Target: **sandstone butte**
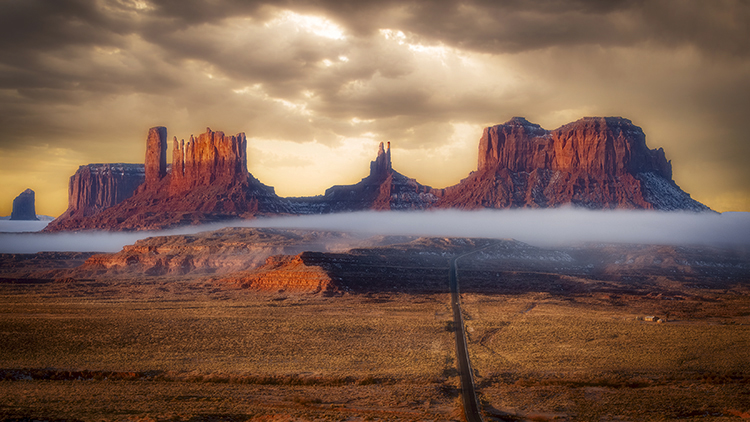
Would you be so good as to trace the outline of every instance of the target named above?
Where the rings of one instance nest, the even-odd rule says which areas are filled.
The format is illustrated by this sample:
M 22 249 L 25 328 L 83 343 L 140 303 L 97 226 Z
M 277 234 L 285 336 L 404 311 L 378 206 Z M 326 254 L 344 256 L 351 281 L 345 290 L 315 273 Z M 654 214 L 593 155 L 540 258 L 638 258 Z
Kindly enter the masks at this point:
M 264 185 L 247 172 L 246 139 L 243 133 L 233 136 L 208 130 L 196 138 L 191 137 L 187 143 L 173 139 L 173 153 L 171 167 L 167 166 L 167 132 L 165 127 L 154 127 L 149 130 L 143 172 L 137 177 L 126 178 L 128 184 L 139 178 L 142 182 L 130 197 L 118 202 L 112 194 L 107 195 L 108 201 L 117 203 L 100 210 L 84 205 L 84 211 L 75 212 L 78 203 L 91 204 L 91 189 L 76 189 L 75 180 L 84 169 L 72 177 L 68 210 L 46 227 L 45 231 L 59 231 L 89 229 L 112 230 L 152 230 L 175 226 L 238 218 L 248 218 L 261 214 L 289 213 L 284 201 L 274 193 L 273 188 Z M 105 184 L 112 182 L 113 187 L 121 185 L 110 176 Z M 103 182 L 95 180 L 97 185 Z
M 390 145 L 379 144 L 377 157 L 370 165 L 370 174 L 355 185 L 334 186 L 316 197 L 282 198 L 275 194 L 274 189 L 259 182 L 247 171 L 246 138 L 244 133 L 232 136 L 210 130 L 186 142 L 173 137 L 172 164 L 167 166 L 167 133 L 164 127 L 151 128 L 148 133 L 145 165 L 105 164 L 84 166 L 71 178 L 68 210 L 49 225 L 47 231 L 92 229 L 115 230 L 147 230 L 230 219 L 275 215 L 313 214 L 365 210 L 415 210 L 433 208 L 479 209 L 484 208 L 540 208 L 570 205 L 594 209 L 635 209 L 709 211 L 708 207 L 694 200 L 672 180 L 671 163 L 661 148 L 655 150 L 647 148 L 644 131 L 627 119 L 616 117 L 588 117 L 549 131 L 518 116 L 505 123 L 486 128 L 479 142 L 478 168 L 458 184 L 442 189 L 426 186 L 392 169 Z
M 10 220 L 38 220 L 35 209 L 35 192 L 30 189 L 26 189 L 13 200 L 12 209 Z
M 588 117 L 549 131 L 518 116 L 505 123 L 486 128 L 479 142 L 478 169 L 458 184 L 444 189 L 436 206 L 443 208 L 451 207 L 464 209 L 529 207 L 534 208 L 555 207 L 568 204 L 593 209 L 611 209 L 615 208 L 668 210 L 709 211 L 708 207 L 690 198 L 672 179 L 671 161 L 667 161 L 663 149 L 653 150 L 646 146 L 645 135 L 641 128 L 632 124 L 630 120 L 618 117 Z

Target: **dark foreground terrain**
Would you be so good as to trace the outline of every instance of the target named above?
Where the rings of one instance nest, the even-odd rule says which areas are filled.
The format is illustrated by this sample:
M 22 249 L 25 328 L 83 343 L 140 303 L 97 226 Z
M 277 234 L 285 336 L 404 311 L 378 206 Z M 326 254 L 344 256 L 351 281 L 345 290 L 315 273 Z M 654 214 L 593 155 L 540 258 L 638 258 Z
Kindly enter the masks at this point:
M 352 420 L 462 420 L 448 284 L 450 258 L 481 249 L 458 260 L 459 278 L 470 355 L 484 420 L 739 420 L 750 418 L 750 256 L 746 250 L 699 247 L 617 245 L 584 245 L 573 248 L 541 249 L 511 240 L 382 238 L 360 239 L 337 233 L 247 229 L 229 229 L 206 234 L 147 239 L 114 254 L 56 253 L 0 256 L 0 420 Z

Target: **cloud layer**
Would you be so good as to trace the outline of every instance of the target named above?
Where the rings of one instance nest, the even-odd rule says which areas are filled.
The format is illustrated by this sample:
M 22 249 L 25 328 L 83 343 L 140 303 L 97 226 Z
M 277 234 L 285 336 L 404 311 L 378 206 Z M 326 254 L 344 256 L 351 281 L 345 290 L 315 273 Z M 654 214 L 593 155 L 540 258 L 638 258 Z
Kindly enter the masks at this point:
M 718 210 L 750 209 L 750 169 L 744 163 L 750 148 L 744 125 L 750 109 L 750 5 L 743 1 L 561 1 L 366 1 L 343 4 L 337 1 L 131 0 L 13 0 L 0 3 L 0 58 L 0 174 L 5 182 L 1 192 L 0 214 L 7 214 L 13 197 L 28 186 L 37 191 L 39 212 L 57 215 L 65 209 L 66 179 L 79 165 L 95 162 L 142 162 L 146 129 L 161 124 L 181 139 L 209 127 L 231 133 L 246 131 L 251 149 L 250 172 L 285 195 L 319 194 L 331 179 L 315 177 L 325 171 L 338 177 L 336 183 L 351 183 L 364 176 L 379 141 L 393 141 L 395 168 L 421 182 L 441 187 L 457 182 L 474 168 L 476 145 L 482 128 L 520 114 L 550 129 L 587 115 L 622 115 L 645 129 L 650 147 L 664 147 L 673 163 L 676 182 L 706 204 Z M 296 152 L 283 144 L 308 145 Z

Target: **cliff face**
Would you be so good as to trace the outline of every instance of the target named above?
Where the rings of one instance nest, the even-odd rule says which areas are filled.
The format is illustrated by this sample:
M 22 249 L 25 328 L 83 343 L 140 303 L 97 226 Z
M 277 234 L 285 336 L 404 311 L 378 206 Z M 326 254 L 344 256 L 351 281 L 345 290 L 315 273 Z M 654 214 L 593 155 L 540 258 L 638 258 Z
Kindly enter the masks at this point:
M 35 209 L 35 192 L 30 189 L 26 189 L 13 200 L 12 208 L 12 212 L 10 220 L 38 220 Z
M 185 191 L 196 187 L 214 184 L 231 184 L 244 182 L 248 178 L 246 149 L 247 145 L 245 134 L 241 133 L 235 136 L 227 136 L 222 132 L 213 132 L 207 127 L 207 131 L 196 138 L 192 136 L 186 144 L 183 140 L 178 142 L 176 136 L 173 140 L 173 151 L 170 190 L 174 193 Z
M 131 197 L 138 188 L 145 181 L 144 164 L 131 164 L 115 163 L 113 164 L 92 164 L 81 166 L 69 180 L 69 189 L 68 208 L 63 214 L 50 224 L 52 230 L 62 223 L 66 227 L 75 228 L 84 220 Z
M 479 143 L 478 170 L 457 185 L 447 188 L 437 205 L 441 207 L 474 208 L 552 207 L 568 204 L 597 209 L 614 208 L 705 211 L 709 208 L 693 200 L 672 181 L 671 163 L 667 161 L 663 149 L 653 150 L 647 148 L 643 131 L 629 120 L 617 117 L 585 118 L 550 131 L 521 118 L 514 118 L 504 124 L 486 128 Z
M 308 198 L 295 198 L 290 200 L 296 212 L 301 214 L 371 210 L 419 210 L 431 207 L 438 199 L 431 187 L 422 185 L 415 180 L 407 177 L 393 170 L 391 160 L 390 143 L 386 146 L 380 142 L 376 159 L 370 163 L 370 174 L 355 185 L 337 185 L 326 190 L 323 196 Z
M 144 166 L 139 164 L 91 164 L 79 167 L 78 171 L 69 180 L 69 210 L 83 217 L 93 215 L 105 209 L 118 204 L 132 195 L 141 184 L 145 181 Z

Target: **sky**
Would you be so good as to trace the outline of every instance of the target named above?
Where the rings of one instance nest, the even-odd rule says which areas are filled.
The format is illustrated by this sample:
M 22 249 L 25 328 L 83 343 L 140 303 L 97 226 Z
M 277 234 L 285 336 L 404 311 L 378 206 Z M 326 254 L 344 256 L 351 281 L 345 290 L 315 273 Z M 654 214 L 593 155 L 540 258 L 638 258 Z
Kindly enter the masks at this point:
M 331 185 L 355 183 L 368 174 L 380 141 L 392 142 L 393 168 L 423 184 L 439 187 L 454 185 L 476 168 L 478 142 L 483 128 L 521 116 L 550 130 L 586 116 L 623 116 L 645 130 L 648 147 L 665 149 L 677 184 L 695 198 L 717 211 L 750 211 L 750 136 L 745 126 L 750 114 L 750 2 L 738 0 L 696 1 L 687 0 L 601 1 L 586 0 L 492 1 L 400 1 L 83 0 L 0 0 L 0 215 L 10 215 L 13 198 L 28 187 L 36 192 L 37 213 L 56 216 L 67 208 L 67 180 L 81 164 L 109 162 L 143 163 L 148 128 L 159 125 L 180 140 L 207 129 L 247 134 L 249 172 L 283 196 L 317 195 Z

